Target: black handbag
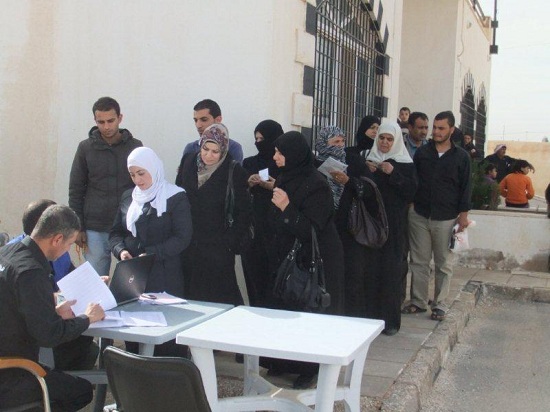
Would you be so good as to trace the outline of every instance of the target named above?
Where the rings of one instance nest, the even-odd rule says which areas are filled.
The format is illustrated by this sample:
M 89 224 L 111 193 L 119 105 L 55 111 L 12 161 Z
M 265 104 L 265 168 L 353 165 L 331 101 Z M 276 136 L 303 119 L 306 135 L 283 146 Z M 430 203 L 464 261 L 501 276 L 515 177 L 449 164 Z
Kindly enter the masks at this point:
M 228 232 L 234 230 L 234 217 L 235 197 L 233 181 L 233 173 L 235 166 L 238 163 L 233 159 L 229 169 L 228 182 L 226 190 L 225 203 L 225 227 Z M 232 245 L 231 250 L 236 254 L 241 254 L 247 251 L 251 246 L 255 237 L 255 232 L 254 223 L 252 220 L 251 222 L 243 235 L 237 240 L 236 244 Z M 248 194 L 250 203 L 252 204 L 252 198 L 248 192 Z
M 280 299 L 285 302 L 299 307 L 305 310 L 323 309 L 330 306 L 330 295 L 325 288 L 325 279 L 323 263 L 320 253 L 316 233 L 312 226 L 312 251 L 311 260 L 308 267 L 303 267 L 297 258 L 298 253 L 302 246 L 300 241 L 296 239 L 291 249 L 277 270 L 273 292 L 275 297 Z
M 376 216 L 371 215 L 368 211 L 365 205 L 361 195 L 353 198 L 352 203 L 348 217 L 348 229 L 356 241 L 360 244 L 370 248 L 377 249 L 381 248 L 386 242 L 388 237 L 389 231 L 388 221 L 382 197 L 380 192 L 375 182 L 368 178 L 361 176 L 361 180 L 372 186 L 375 193 L 378 206 L 378 212 Z

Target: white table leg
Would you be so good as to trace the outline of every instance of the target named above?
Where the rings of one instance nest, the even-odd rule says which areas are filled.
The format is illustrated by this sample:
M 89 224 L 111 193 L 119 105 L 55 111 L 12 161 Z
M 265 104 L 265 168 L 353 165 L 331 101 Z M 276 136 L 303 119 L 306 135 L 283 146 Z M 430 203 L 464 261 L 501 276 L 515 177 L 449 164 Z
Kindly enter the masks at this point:
M 219 410 L 217 387 L 217 380 L 213 350 L 209 349 L 194 347 L 190 346 L 192 360 L 200 371 L 206 395 L 212 412 L 218 412 Z
M 364 351 L 357 354 L 357 356 L 346 368 L 344 380 L 344 387 L 348 387 L 350 389 L 345 392 L 344 399 L 345 412 L 360 412 L 360 400 L 361 384 L 365 362 L 369 346 L 367 346 Z
M 332 412 L 334 407 L 335 395 L 340 369 L 340 365 L 336 365 L 320 364 L 315 402 L 315 412 Z
M 254 395 L 259 393 L 254 387 L 254 383 L 253 385 L 255 379 L 254 375 L 257 376 L 259 375 L 259 356 L 248 355 L 244 354 L 244 395 Z
M 155 345 L 153 344 L 151 344 L 139 343 L 139 354 L 145 356 L 153 356 L 154 354 L 154 349 Z

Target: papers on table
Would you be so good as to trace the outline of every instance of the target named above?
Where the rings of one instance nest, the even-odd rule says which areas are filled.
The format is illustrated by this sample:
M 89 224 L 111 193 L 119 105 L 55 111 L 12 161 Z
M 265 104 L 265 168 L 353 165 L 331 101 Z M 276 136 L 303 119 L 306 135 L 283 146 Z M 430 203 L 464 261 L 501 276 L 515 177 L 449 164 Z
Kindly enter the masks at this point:
M 332 178 L 330 172 L 337 172 L 335 171 L 345 172 L 347 168 L 347 165 L 331 157 L 328 157 L 318 168 L 318 170 L 329 178 Z
M 111 291 L 91 265 L 89 262 L 85 262 L 60 280 L 57 283 L 62 293 L 66 300 L 76 299 L 76 303 L 72 308 L 74 313 L 78 316 L 84 314 L 89 303 L 99 303 L 104 310 L 110 310 L 118 305 Z
M 145 293 L 140 296 L 139 301 L 145 303 L 156 305 L 163 305 L 184 304 L 188 302 L 186 300 L 169 294 L 165 292 L 160 293 Z
M 261 179 L 261 180 L 266 181 L 270 180 L 269 179 L 269 170 L 270 169 L 267 168 L 263 169 L 258 172 Z
M 140 312 L 118 311 L 105 311 L 105 320 L 91 324 L 89 328 L 105 328 L 129 326 L 152 327 L 167 326 L 167 322 L 163 313 L 161 312 Z

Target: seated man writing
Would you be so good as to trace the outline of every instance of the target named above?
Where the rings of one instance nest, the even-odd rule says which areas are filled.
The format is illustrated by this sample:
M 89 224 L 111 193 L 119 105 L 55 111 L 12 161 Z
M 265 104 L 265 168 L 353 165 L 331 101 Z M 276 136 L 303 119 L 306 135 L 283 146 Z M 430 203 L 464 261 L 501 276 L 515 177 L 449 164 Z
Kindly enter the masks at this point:
M 79 336 L 78 338 L 61 344 L 53 348 L 54 361 L 56 369 L 65 370 L 88 370 L 94 367 L 99 352 L 99 348 L 93 341 L 93 337 L 85 336 Z M 31 234 L 43 212 L 50 206 L 56 204 L 53 200 L 45 199 L 40 199 L 29 204 L 24 211 L 22 221 L 24 233 L 11 240 L 8 244 L 17 243 L 21 241 L 27 236 Z M 59 291 L 56 283 L 74 269 L 69 253 L 66 252 L 54 261 L 50 261 L 53 277 L 52 285 L 55 293 Z
M 21 357 L 38 362 L 39 347 L 53 347 L 76 338 L 89 327 L 90 323 L 104 319 L 104 312 L 99 304 L 90 303 L 84 315 L 75 317 L 71 307 L 76 301 L 65 301 L 56 307 L 53 297 L 53 288 L 49 277 L 51 270 L 49 261 L 54 261 L 69 250 L 80 230 L 80 223 L 76 214 L 68 206 L 52 205 L 43 212 L 30 236 L 25 237 L 21 242 L 5 246 L 0 251 L 0 357 Z M 57 370 L 48 370 L 45 379 L 50 396 L 53 411 L 77 411 L 92 401 L 93 392 L 91 384 L 86 380 L 66 374 Z M 0 372 L 0 406 L 9 407 L 43 398 L 37 381 L 27 372 L 14 369 L 8 369 Z

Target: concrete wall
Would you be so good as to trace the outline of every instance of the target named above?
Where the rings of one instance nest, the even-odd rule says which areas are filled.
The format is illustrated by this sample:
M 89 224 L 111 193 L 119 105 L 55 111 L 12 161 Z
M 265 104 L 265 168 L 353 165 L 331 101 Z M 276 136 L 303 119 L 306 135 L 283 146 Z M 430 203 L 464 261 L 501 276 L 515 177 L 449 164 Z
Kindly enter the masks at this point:
M 199 100 L 209 97 L 219 102 L 231 138 L 241 142 L 246 157 L 256 153 L 252 131 L 259 121 L 269 118 L 279 121 L 285 130 L 311 126 L 312 98 L 302 95 L 304 65 L 314 66 L 315 40 L 305 30 L 307 3 L 316 4 L 315 0 L 212 0 L 208 1 L 174 0 L 93 0 L 21 0 L 4 2 L 0 16 L 0 173 L 4 183 L 0 186 L 0 232 L 19 233 L 22 210 L 31 201 L 44 196 L 66 204 L 68 195 L 69 172 L 76 147 L 94 124 L 91 108 L 96 99 L 109 94 L 120 102 L 124 119 L 121 126 L 127 128 L 146 145 L 152 147 L 164 161 L 167 178 L 173 180 L 184 145 L 198 137 L 192 119 L 192 107 Z M 395 61 L 399 60 L 400 44 L 391 37 L 400 36 L 401 0 L 384 0 L 384 21 L 390 29 L 388 52 Z M 397 108 L 398 89 L 390 84 L 398 75 L 400 66 L 394 64 L 386 83 L 390 107 Z
M 488 96 L 490 80 L 490 67 L 489 40 L 486 29 L 475 16 L 468 0 L 405 0 L 403 4 L 402 49 L 401 57 L 399 106 L 408 106 L 414 111 L 424 111 L 431 119 L 440 111 L 452 109 L 460 124 L 460 102 L 462 98 L 464 79 L 467 73 L 472 73 L 476 90 L 483 82 Z
M 302 93 L 304 61 L 313 61 L 314 41 L 304 40 L 306 4 L 304 0 L 266 1 L 244 0 L 199 2 L 172 0 L 153 2 L 147 0 L 95 1 L 50 0 L 44 1 L 20 0 L 9 2 L 0 15 L 0 156 L 0 175 L 4 182 L 0 187 L 0 229 L 13 234 L 19 232 L 21 212 L 29 201 L 45 196 L 66 204 L 70 168 L 78 142 L 87 137 L 88 130 L 94 125 L 91 108 L 97 97 L 108 95 L 119 100 L 124 118 L 122 125 L 158 153 L 164 161 L 168 179 L 173 179 L 184 145 L 198 137 L 192 119 L 192 106 L 204 97 L 219 101 L 230 136 L 242 143 L 246 156 L 255 153 L 252 129 L 262 119 L 275 118 L 287 130 L 311 123 L 310 111 L 295 107 L 295 97 Z
M 513 212 L 485 211 L 476 210 L 470 212 L 469 217 L 476 222 L 476 226 L 467 230 L 471 249 L 457 254 L 458 261 L 461 265 L 481 268 L 510 270 L 518 268 L 535 271 L 547 271 L 550 252 L 550 220 L 543 214 Z
M 532 142 L 510 141 L 496 141 L 492 140 L 487 142 L 486 155 L 492 154 L 497 144 L 505 144 L 507 147 L 507 155 L 516 158 L 524 159 L 530 162 L 535 168 L 535 173 L 530 173 L 529 176 L 532 180 L 536 196 L 544 197 L 544 192 L 550 181 L 550 143 L 546 142 Z

